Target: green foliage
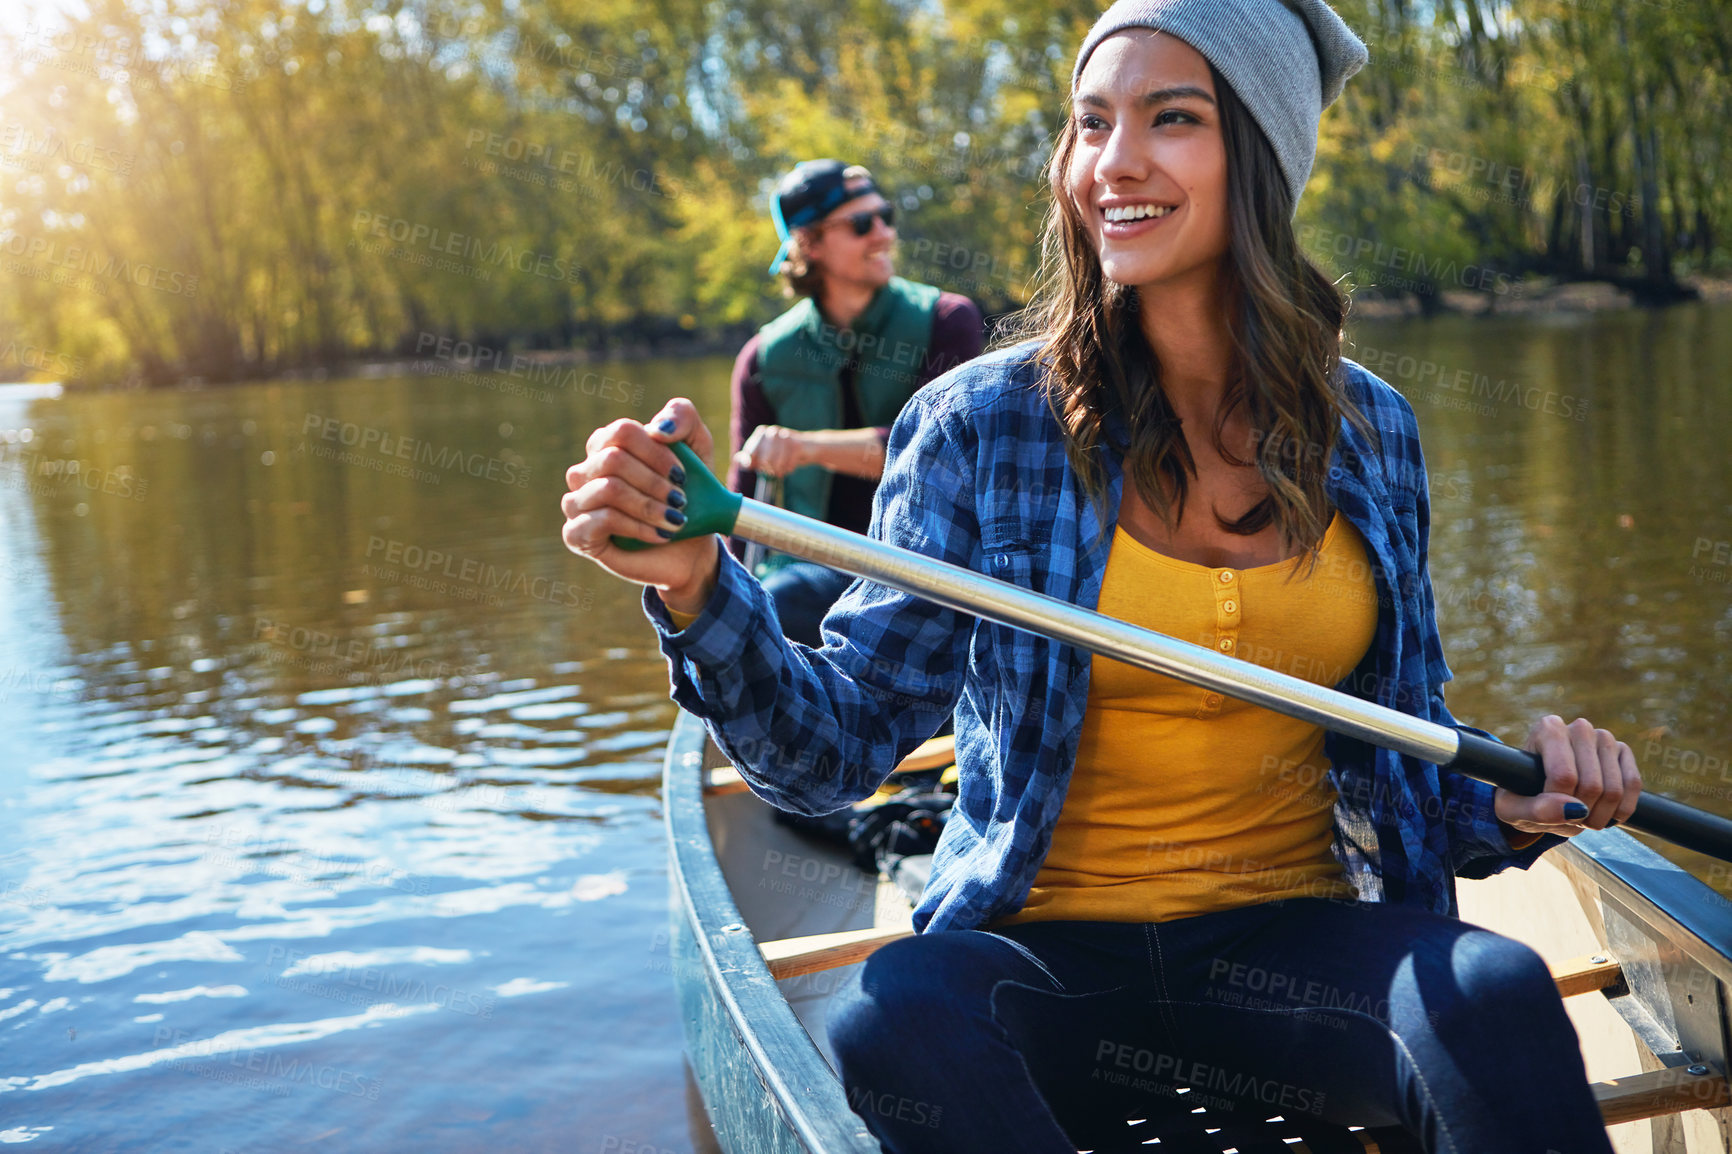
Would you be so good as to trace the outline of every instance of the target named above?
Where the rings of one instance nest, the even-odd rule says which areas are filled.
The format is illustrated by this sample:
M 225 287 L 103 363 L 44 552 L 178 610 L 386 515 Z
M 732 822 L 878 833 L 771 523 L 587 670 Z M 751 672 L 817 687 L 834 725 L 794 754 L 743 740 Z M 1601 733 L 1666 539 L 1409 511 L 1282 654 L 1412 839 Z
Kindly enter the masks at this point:
M 0 321 L 18 336 L 0 375 L 29 369 L 79 382 L 236 379 L 426 348 L 445 336 L 503 347 L 567 347 L 764 321 L 783 305 L 764 269 L 777 244 L 767 218 L 768 189 L 794 160 L 825 154 L 867 164 L 903 208 L 900 271 L 1007 309 L 1026 299 L 1046 197 L 1043 163 L 1093 3 L 961 0 L 925 6 L 887 0 L 649 0 L 301 0 L 92 0 L 87 14 L 7 33 L 0 50 Z M 1318 262 L 1361 292 L 1520 292 L 1524 276 L 1617 276 L 1661 287 L 1690 272 L 1725 268 L 1732 215 L 1727 132 L 1732 102 L 1732 10 L 1709 0 L 1535 0 L 1516 6 L 1461 0 L 1428 5 L 1342 0 L 1340 11 L 1371 45 L 1372 63 L 1328 114 L 1299 226 Z

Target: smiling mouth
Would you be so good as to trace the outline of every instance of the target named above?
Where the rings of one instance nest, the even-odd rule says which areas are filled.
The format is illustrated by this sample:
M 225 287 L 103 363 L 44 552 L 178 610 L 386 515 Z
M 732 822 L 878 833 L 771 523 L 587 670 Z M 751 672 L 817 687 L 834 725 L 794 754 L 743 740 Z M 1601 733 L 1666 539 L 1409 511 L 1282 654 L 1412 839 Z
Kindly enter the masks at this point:
M 1176 211 L 1177 206 L 1163 206 L 1145 204 L 1139 205 L 1110 207 L 1103 210 L 1103 216 L 1106 221 L 1112 223 L 1126 223 L 1149 218 L 1161 218 Z

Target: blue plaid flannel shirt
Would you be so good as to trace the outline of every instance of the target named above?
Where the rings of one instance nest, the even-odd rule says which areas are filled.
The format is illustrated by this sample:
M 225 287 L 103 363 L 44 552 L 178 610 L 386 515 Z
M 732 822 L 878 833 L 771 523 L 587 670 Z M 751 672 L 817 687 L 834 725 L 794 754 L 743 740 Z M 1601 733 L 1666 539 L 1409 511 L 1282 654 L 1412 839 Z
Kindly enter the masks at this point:
M 679 632 L 651 587 L 643 602 L 670 662 L 673 700 L 698 717 L 756 794 L 777 807 L 813 815 L 833 811 L 872 794 L 893 767 L 954 712 L 959 793 L 913 922 L 919 931 L 973 928 L 1021 907 L 1050 845 L 1080 742 L 1092 660 L 1086 651 L 957 612 L 868 581 L 856 580 L 823 622 L 824 647 L 815 650 L 783 639 L 763 587 L 722 548 L 719 584 L 699 618 Z M 869 535 L 1093 609 L 1097 606 L 1120 503 L 1124 473 L 1116 451 L 1099 449 L 1110 487 L 1104 506 L 1089 500 L 1067 461 L 1060 430 L 1041 395 L 1030 345 L 1018 345 L 970 361 L 916 392 L 893 426 Z M 1427 564 L 1429 493 L 1416 422 L 1408 402 L 1371 372 L 1343 359 L 1349 391 L 1378 435 L 1374 445 L 1344 420 L 1328 478 L 1328 496 L 1364 537 L 1374 562 L 1379 608 L 1375 638 L 1362 664 L 1337 688 L 1435 722 L 1454 726 L 1440 689 L 1448 680 Z M 1512 851 L 1493 812 L 1493 788 L 1421 761 L 1331 733 L 1325 745 L 1336 790 L 1334 851 L 1362 900 L 1405 903 L 1455 915 L 1454 876 L 1477 878 L 1532 861 L 1562 839 L 1548 835 L 1522 851 Z

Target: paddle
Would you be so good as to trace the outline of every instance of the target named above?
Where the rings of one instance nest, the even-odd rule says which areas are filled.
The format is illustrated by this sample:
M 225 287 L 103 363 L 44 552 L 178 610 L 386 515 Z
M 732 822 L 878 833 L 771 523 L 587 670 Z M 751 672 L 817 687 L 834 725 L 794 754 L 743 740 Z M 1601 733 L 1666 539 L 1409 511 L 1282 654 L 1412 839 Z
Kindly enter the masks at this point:
M 1543 792 L 1545 779 L 1539 755 L 1415 717 L 1142 628 L 950 564 L 741 496 L 726 489 L 685 443 L 671 446 L 685 467 L 686 521 L 672 541 L 713 533 L 735 536 L 924 598 L 953 609 L 1043 635 L 1086 650 L 1279 712 L 1526 796 Z M 1722 860 L 1732 861 L 1732 821 L 1646 792 L 1625 825 Z M 653 543 L 615 536 L 613 542 L 628 551 L 652 547 Z
M 754 499 L 761 503 L 777 506 L 782 505 L 781 496 L 782 482 L 781 478 L 758 473 L 754 493 Z M 756 574 L 758 565 L 767 555 L 769 551 L 758 542 L 749 542 L 745 550 L 742 562 L 748 571 Z

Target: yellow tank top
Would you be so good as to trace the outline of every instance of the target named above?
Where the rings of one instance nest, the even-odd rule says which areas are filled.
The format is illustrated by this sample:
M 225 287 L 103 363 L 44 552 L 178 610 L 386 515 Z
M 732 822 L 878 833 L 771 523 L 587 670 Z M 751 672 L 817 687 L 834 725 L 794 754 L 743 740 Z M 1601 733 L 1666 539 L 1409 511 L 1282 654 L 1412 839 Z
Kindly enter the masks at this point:
M 1321 727 L 1098 656 L 1094 660 L 1077 762 L 1049 849 L 1022 910 L 993 924 L 1043 920 L 1163 921 L 1295 896 L 1349 897 L 1354 894 L 1331 850 L 1335 792 L 1328 780 Z M 1354 527 L 1337 512 L 1325 535 L 1315 567 L 1308 572 L 1288 561 L 1242 570 L 1212 568 L 1160 555 L 1120 529 L 1114 535 L 1099 602 L 1100 612 L 1329 687 L 1352 672 L 1369 648 L 1377 625 L 1377 592 L 1364 544 Z

